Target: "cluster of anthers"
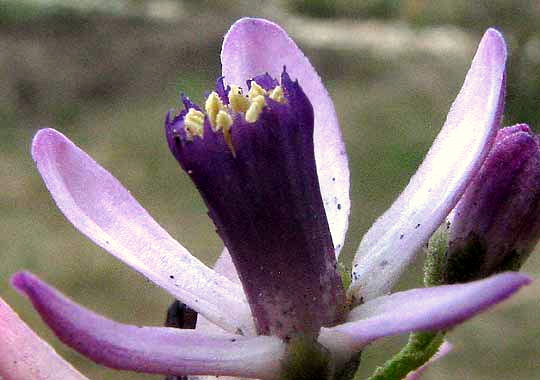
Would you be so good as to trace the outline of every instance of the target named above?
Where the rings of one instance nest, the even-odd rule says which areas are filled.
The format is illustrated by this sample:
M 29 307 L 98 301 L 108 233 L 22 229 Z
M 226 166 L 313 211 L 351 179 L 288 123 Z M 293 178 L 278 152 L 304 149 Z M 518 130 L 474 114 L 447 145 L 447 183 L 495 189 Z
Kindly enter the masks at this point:
M 267 104 L 266 97 L 280 103 L 286 103 L 282 87 L 278 85 L 268 90 L 266 90 L 254 80 L 248 80 L 249 91 L 245 95 L 241 87 L 234 85 L 229 85 L 225 91 L 226 97 L 222 99 L 216 91 L 212 91 L 208 96 L 205 103 L 205 113 L 192 107 L 188 111 L 184 118 L 184 128 L 186 132 L 186 139 L 191 140 L 196 136 L 203 138 L 204 134 L 204 126 L 205 116 L 207 116 L 212 129 L 215 133 L 220 131 L 223 133 L 225 141 L 233 154 L 235 156 L 235 151 L 231 138 L 230 131 L 233 124 L 233 117 L 238 114 L 243 114 L 243 116 L 248 123 L 253 123 L 257 121 L 263 109 Z

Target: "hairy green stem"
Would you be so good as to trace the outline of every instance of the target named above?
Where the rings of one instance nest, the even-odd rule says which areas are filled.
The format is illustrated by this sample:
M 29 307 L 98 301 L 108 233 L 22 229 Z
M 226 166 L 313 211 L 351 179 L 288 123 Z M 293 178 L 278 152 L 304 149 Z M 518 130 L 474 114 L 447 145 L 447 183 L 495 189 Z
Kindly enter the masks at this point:
M 372 376 L 367 380 L 392 380 L 403 379 L 407 374 L 423 365 L 436 353 L 443 341 L 444 333 L 440 332 L 420 332 L 410 334 L 408 343 L 402 348 L 400 352 L 382 366 L 377 368 Z

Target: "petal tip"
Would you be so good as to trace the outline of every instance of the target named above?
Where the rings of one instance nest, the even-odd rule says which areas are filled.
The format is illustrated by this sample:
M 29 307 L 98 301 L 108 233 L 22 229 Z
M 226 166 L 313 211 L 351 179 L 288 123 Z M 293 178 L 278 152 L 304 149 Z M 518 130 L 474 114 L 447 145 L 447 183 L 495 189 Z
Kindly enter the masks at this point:
M 22 271 L 15 273 L 11 278 L 11 283 L 12 287 L 20 293 L 24 295 L 28 294 L 29 283 L 32 279 L 33 275 L 30 272 L 26 271 Z
M 485 60 L 491 62 L 501 65 L 503 65 L 506 63 L 507 55 L 507 48 L 505 40 L 501 32 L 493 28 L 488 28 L 484 34 L 478 48 L 477 56 L 483 61 Z
M 37 162 L 44 156 L 46 147 L 51 145 L 60 140 L 64 140 L 67 138 L 65 136 L 56 130 L 51 128 L 45 128 L 37 131 L 32 141 L 31 148 L 31 153 L 33 160 Z
M 532 282 L 532 278 L 527 275 L 521 273 L 513 272 L 502 273 L 501 276 L 517 288 L 519 288 L 523 286 L 530 285 Z
M 269 20 L 262 18 L 246 17 L 242 17 L 233 23 L 230 29 L 231 31 L 235 28 L 240 27 L 246 25 L 252 25 L 250 26 L 259 25 L 271 25 L 276 26 L 278 25 Z
M 235 34 L 238 37 L 245 35 L 249 35 L 256 32 L 258 30 L 264 29 L 265 34 L 281 33 L 286 35 L 286 32 L 277 24 L 269 20 L 261 18 L 243 17 L 234 22 L 229 29 L 224 37 L 221 54 L 222 62 L 223 64 L 223 58 L 224 52 L 229 45 L 234 45 L 243 42 L 242 38 L 235 38 Z

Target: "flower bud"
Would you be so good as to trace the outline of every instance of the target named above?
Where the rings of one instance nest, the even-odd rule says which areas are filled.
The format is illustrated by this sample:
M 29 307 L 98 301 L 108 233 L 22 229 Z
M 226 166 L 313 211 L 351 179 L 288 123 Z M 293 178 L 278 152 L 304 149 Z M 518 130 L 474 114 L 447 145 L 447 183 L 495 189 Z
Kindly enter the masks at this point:
M 457 283 L 470 281 L 508 270 L 518 270 L 529 255 L 540 237 L 540 154 L 539 137 L 534 135 L 528 126 L 522 123 L 514 126 L 501 129 L 498 133 L 494 144 L 482 166 L 467 188 L 463 196 L 449 216 L 449 220 L 443 228 L 447 239 L 446 252 L 439 250 L 438 267 L 439 283 Z

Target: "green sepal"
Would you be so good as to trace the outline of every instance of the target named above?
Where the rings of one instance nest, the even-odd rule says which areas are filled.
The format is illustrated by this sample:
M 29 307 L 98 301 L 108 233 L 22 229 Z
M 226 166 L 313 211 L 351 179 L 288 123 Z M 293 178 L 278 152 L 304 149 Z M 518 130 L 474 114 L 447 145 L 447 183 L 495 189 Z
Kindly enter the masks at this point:
M 437 229 L 430 239 L 426 248 L 426 259 L 424 265 L 424 283 L 426 287 L 436 286 L 444 284 L 445 272 L 445 264 L 448 247 L 448 231 L 449 225 L 446 222 Z
M 338 263 L 338 268 L 344 289 L 348 289 L 350 287 L 352 280 L 351 275 L 351 271 L 349 267 L 342 262 L 340 260 Z
M 361 357 L 362 351 L 357 354 L 337 371 L 335 377 L 336 380 L 350 380 L 354 379 L 356 372 L 357 372 L 361 362 Z
M 396 380 L 405 378 L 410 372 L 415 370 L 424 364 L 436 353 L 443 342 L 444 333 L 440 332 L 418 332 L 410 334 L 407 344 L 402 348 L 400 352 L 382 366 L 377 368 L 372 376 L 367 380 Z
M 329 351 L 312 338 L 298 336 L 293 338 L 289 341 L 287 355 L 283 367 L 283 372 L 281 378 L 284 380 L 333 380 L 335 373 L 334 364 Z

